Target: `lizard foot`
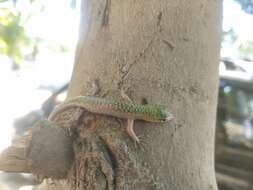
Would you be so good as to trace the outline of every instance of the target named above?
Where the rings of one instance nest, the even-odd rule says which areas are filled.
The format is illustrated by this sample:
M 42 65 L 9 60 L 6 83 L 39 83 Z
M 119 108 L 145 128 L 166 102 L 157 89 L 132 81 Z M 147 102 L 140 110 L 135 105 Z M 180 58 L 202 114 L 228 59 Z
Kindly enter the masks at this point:
M 135 143 L 135 148 L 139 148 L 140 149 L 143 151 L 145 151 L 146 143 L 147 142 L 143 139 L 146 138 L 142 135 L 140 135 L 142 136 L 138 135 L 138 141 L 139 139 L 138 143 L 136 140 Z

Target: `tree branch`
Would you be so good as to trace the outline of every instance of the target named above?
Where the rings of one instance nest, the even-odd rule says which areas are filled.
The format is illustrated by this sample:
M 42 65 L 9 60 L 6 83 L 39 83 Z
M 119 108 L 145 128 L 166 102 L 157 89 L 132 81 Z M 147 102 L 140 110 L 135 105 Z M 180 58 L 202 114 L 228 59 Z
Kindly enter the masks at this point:
M 40 175 L 44 177 L 50 177 L 58 179 L 66 177 L 68 171 L 71 165 L 73 160 L 72 139 L 66 135 L 66 131 L 62 128 L 46 121 L 42 121 L 44 122 L 39 122 L 33 130 L 28 132 L 26 135 L 18 139 L 9 147 L 0 154 L 0 170 L 8 172 L 24 172 L 36 174 Z

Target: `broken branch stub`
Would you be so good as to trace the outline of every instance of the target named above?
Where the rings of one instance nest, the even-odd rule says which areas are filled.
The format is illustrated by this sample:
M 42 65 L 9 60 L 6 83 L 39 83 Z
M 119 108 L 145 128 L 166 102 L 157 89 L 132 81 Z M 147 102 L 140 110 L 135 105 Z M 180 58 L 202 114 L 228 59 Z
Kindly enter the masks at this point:
M 3 151 L 0 155 L 0 170 L 8 172 L 26 172 L 31 173 L 45 177 L 49 177 L 53 178 L 58 179 L 66 177 L 68 171 L 71 166 L 73 159 L 72 139 L 67 134 L 65 129 L 58 126 L 47 121 L 38 122 L 34 129 L 28 132 L 23 136 L 15 141 L 12 145 Z

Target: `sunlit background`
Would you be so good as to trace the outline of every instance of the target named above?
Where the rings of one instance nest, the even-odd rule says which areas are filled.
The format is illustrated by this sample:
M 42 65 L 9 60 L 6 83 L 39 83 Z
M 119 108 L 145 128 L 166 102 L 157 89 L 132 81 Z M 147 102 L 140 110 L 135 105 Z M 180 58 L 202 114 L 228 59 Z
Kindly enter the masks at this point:
M 0 107 L 0 113 L 1 117 L 0 121 L 3 127 L 0 128 L 0 150 L 10 144 L 11 139 L 12 127 L 14 119 L 22 116 L 33 110 L 39 109 L 44 101 L 56 90 L 65 84 L 70 80 L 73 64 L 74 52 L 78 34 L 79 14 L 78 2 L 67 0 L 36 0 L 32 1 L 28 0 L 19 0 L 15 2 L 9 1 L 0 3 L 0 81 L 1 90 Z
M 30 125 L 39 118 L 46 117 L 56 104 L 64 99 L 66 95 L 67 85 L 71 77 L 76 43 L 77 43 L 79 18 L 80 0 L 0 0 L 0 84 L 1 88 L 0 101 L 0 122 L 2 126 L 0 128 L 0 151 L 11 144 L 11 139 L 18 135 L 22 134 L 22 130 L 17 130 L 17 125 L 22 127 Z M 236 88 L 227 81 L 236 79 L 252 86 L 253 72 L 253 2 L 245 0 L 224 0 L 223 13 L 223 33 L 222 40 L 220 72 L 221 79 L 220 84 L 220 96 L 225 97 L 238 96 L 242 105 L 241 112 L 246 113 L 253 118 L 253 96 L 252 92 L 246 92 Z M 221 124 L 227 126 L 229 139 L 234 143 L 238 141 L 245 143 L 247 147 L 253 147 L 252 138 L 253 134 L 252 129 L 252 120 L 246 118 L 241 126 L 236 128 L 237 123 L 232 119 L 228 119 Z M 3 182 L 0 186 L 0 190 L 5 189 L 20 189 L 24 190 L 32 189 L 28 182 L 25 187 L 11 183 L 11 179 L 0 176 L 0 178 Z M 21 178 L 27 178 L 24 174 Z M 220 101 L 218 105 L 223 105 Z M 251 3 L 252 6 L 246 6 Z

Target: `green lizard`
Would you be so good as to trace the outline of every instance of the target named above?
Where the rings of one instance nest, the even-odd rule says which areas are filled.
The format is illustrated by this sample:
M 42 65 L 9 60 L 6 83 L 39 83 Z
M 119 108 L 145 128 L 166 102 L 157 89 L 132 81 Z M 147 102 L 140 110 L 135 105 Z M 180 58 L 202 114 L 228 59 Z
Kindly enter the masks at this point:
M 124 100 L 125 99 L 129 101 L 118 101 L 109 99 L 101 98 L 90 96 L 79 96 L 69 100 L 59 105 L 50 115 L 48 119 L 52 121 L 58 113 L 60 113 L 70 108 L 74 108 L 76 107 L 83 108 L 89 112 L 107 115 L 114 116 L 114 117 L 127 119 L 128 123 L 127 128 L 127 132 L 132 139 L 138 143 L 139 143 L 139 139 L 136 135 L 133 129 L 134 120 L 142 120 L 150 122 L 168 122 L 174 118 L 172 114 L 168 112 L 165 106 L 155 105 L 143 105 L 134 103 L 125 95 L 123 95 Z

